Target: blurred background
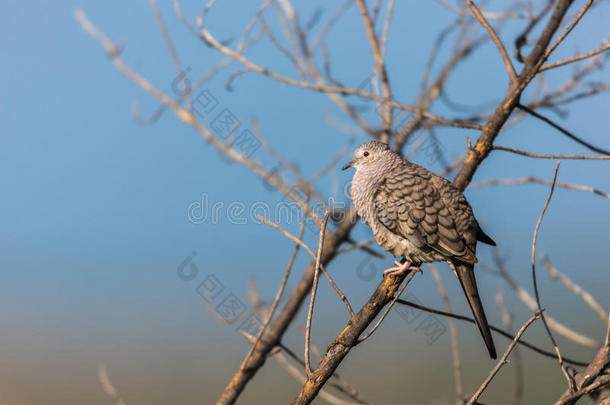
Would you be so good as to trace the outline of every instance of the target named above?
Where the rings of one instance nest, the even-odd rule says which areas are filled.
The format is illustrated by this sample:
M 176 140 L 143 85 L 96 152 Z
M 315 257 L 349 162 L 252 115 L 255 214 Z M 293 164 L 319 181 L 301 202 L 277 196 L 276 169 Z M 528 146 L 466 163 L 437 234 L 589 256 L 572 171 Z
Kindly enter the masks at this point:
M 159 103 L 117 71 L 100 45 L 83 31 L 73 15 L 80 7 L 100 30 L 122 48 L 124 62 L 173 98 L 178 77 L 148 1 L 63 1 L 58 3 L 6 0 L 0 18 L 0 95 L 0 220 L 0 326 L 0 404 L 110 403 L 97 378 L 102 364 L 127 404 L 214 404 L 250 347 L 238 331 L 252 310 L 248 297 L 249 282 L 254 279 L 262 300 L 272 301 L 293 248 L 288 238 L 254 219 L 253 212 L 272 217 L 284 196 L 241 165 L 230 162 L 169 110 L 148 126 L 134 118 L 134 112 L 150 118 Z M 216 112 L 227 110 L 247 129 L 260 131 L 271 145 L 310 178 L 330 162 L 342 148 L 348 153 L 315 184 L 325 197 L 349 205 L 344 189 L 353 174 L 339 169 L 358 144 L 370 139 L 323 94 L 288 86 L 251 72 L 238 76 L 227 90 L 227 79 L 241 67 L 234 62 L 201 86 L 217 102 Z M 338 370 L 373 404 L 454 404 L 454 388 L 447 318 L 434 318 L 441 328 L 432 338 L 420 325 L 429 314 L 394 310 L 371 339 L 354 349 Z M 605 310 L 610 307 L 608 253 L 610 201 L 602 196 L 575 190 L 557 189 L 540 230 L 537 257 L 547 256 L 556 267 L 594 296 Z M 527 185 L 470 188 L 465 192 L 484 230 L 495 239 L 508 271 L 521 287 L 533 294 L 530 259 L 534 227 L 550 188 L 546 185 Z M 426 61 L 439 33 L 455 19 L 455 13 L 438 2 L 397 2 L 389 34 L 386 60 L 395 98 L 409 105 L 417 98 Z M 496 50 L 489 41 L 453 71 L 447 94 L 467 112 L 457 113 L 440 100 L 434 112 L 448 116 L 476 115 L 499 103 L 507 88 L 506 71 Z M 357 7 L 351 6 L 326 36 L 333 76 L 349 88 L 366 84 L 373 68 L 370 49 Z M 606 326 L 591 309 L 538 266 L 541 300 L 551 317 L 598 342 L 602 342 Z M 334 260 L 328 269 L 356 309 L 369 298 L 393 258 L 378 259 L 356 250 Z M 194 81 L 225 58 L 191 34 L 177 16 L 171 1 L 159 1 L 159 8 L 189 80 Z M 497 144 L 540 153 L 592 153 L 541 121 L 528 117 L 498 136 Z M 532 314 L 496 274 L 492 247 L 479 246 L 478 286 L 491 324 L 503 326 L 495 297 L 501 289 L 517 330 Z M 597 147 L 608 148 L 608 93 L 570 103 L 566 116 L 545 113 Z M 556 361 L 521 348 L 525 384 L 523 403 L 547 403 L 557 398 L 566 385 Z M 301 385 L 271 358 L 240 397 L 243 404 L 289 403 Z M 531 176 L 552 179 L 555 161 L 532 159 L 498 151 L 485 160 L 472 181 Z M 465 392 L 473 392 L 494 367 L 473 324 L 457 323 Z M 590 12 L 552 57 L 555 61 L 596 48 L 608 37 L 609 4 L 603 2 Z M 238 39 L 262 2 L 222 0 L 206 16 L 206 27 L 217 39 Z M 312 328 L 312 340 L 323 351 L 349 319 L 344 306 L 322 278 Z M 438 172 L 465 152 L 467 135 L 475 142 L 479 132 L 460 128 L 439 128 L 436 133 L 442 158 L 422 152 L 415 141 L 403 149 L 413 161 Z M 562 161 L 557 180 L 610 191 L 609 165 L 604 161 Z M 249 59 L 288 76 L 296 76 L 288 61 L 267 41 L 259 41 L 248 50 Z M 433 278 L 425 269 L 407 288 L 408 297 L 434 308 L 444 308 Z M 481 400 L 485 403 L 511 403 L 516 376 L 513 363 L 503 369 Z M 453 308 L 459 314 L 471 314 L 458 283 L 445 264 L 438 265 Z M 297 4 L 303 24 L 317 14 L 324 23 L 343 2 L 332 0 Z M 557 336 L 563 355 L 588 362 L 596 350 Z M 302 309 L 283 341 L 302 357 L 304 313 Z M 568 66 L 549 72 L 543 85 L 554 89 L 569 79 L 575 68 Z M 553 350 L 540 322 L 527 331 L 525 340 Z M 510 45 L 526 23 L 515 18 L 505 24 L 501 34 Z M 194 26 L 204 2 L 182 1 L 183 14 Z M 222 303 L 229 299 L 239 303 L 240 319 L 223 321 Z M 300 252 L 286 293 L 294 287 L 310 259 Z M 250 156 L 270 171 L 278 163 L 261 147 Z M 292 234 L 298 233 L 298 217 L 275 219 Z M 351 234 L 359 242 L 373 236 L 362 222 Z M 307 226 L 304 241 L 315 248 L 318 229 Z M 608 82 L 608 71 L 602 69 L 589 76 L 591 81 Z M 500 353 L 510 341 L 494 335 Z M 212 285 L 215 289 L 213 299 L 201 292 Z M 485 5 L 490 10 L 504 6 L 498 0 Z M 216 113 L 201 119 L 209 129 Z M 439 58 L 449 54 L 452 45 L 440 49 Z M 231 203 L 244 208 L 231 212 Z M 585 3 L 576 1 L 572 12 Z

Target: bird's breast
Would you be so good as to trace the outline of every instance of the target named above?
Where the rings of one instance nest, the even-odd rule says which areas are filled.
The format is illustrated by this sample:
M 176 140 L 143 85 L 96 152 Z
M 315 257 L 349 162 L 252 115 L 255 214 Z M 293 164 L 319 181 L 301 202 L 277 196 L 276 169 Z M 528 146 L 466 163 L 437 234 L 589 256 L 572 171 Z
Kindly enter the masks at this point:
M 373 230 L 376 241 L 383 249 L 398 257 L 402 256 L 409 261 L 419 263 L 426 263 L 447 260 L 443 255 L 427 246 L 419 247 L 409 240 L 387 229 L 384 225 L 377 221 L 373 221 L 371 228 Z

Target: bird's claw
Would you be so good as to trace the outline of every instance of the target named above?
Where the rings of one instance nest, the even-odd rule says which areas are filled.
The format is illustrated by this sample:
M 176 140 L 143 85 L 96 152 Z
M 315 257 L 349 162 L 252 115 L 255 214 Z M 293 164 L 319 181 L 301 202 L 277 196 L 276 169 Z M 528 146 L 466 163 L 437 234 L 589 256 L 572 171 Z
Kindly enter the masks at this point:
M 412 262 L 406 261 L 403 263 L 397 262 L 399 261 L 394 261 L 394 264 L 398 267 L 389 268 L 383 272 L 384 277 L 390 276 L 394 276 L 403 275 L 411 271 L 422 272 L 419 266 L 415 266 Z

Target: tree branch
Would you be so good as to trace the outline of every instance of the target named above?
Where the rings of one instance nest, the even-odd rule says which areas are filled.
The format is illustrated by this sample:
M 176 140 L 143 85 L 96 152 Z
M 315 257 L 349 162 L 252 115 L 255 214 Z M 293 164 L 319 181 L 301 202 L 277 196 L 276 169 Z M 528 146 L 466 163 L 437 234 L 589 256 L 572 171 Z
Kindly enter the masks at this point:
M 522 326 L 513 340 L 505 352 L 502 358 L 492 370 L 489 375 L 478 389 L 468 401 L 466 405 L 473 405 L 479 397 L 488 386 L 491 381 L 499 371 L 502 366 L 508 362 L 508 357 L 518 342 L 521 336 L 530 325 L 537 319 L 541 316 L 543 310 L 540 310 L 535 314 Z

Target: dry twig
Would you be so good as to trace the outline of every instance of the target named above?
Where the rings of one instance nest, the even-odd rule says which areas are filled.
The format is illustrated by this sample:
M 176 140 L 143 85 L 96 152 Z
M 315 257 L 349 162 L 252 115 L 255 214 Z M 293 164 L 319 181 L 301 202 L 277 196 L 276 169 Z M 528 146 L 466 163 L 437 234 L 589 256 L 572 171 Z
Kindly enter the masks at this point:
M 564 274 L 560 272 L 553 266 L 551 264 L 546 255 L 542 260 L 543 266 L 552 278 L 561 281 L 565 287 L 578 296 L 600 317 L 603 322 L 606 322 L 608 318 L 608 314 L 595 299 L 591 294 L 575 283 Z
M 610 383 L 610 374 L 608 374 L 610 363 L 610 317 L 607 321 L 608 326 L 606 332 L 604 343 L 598 351 L 589 365 L 582 371 L 576 374 L 574 378 L 575 388 L 571 387 L 566 390 L 560 398 L 554 405 L 573 405 L 580 397 L 584 395 L 600 389 Z
M 427 312 L 475 324 L 476 321 L 472 318 L 465 316 L 447 312 L 436 309 L 426 307 L 413 302 L 400 299 L 396 300 L 398 304 L 409 306 L 426 312 Z M 517 343 L 543 356 L 554 359 L 558 359 L 555 353 L 544 350 L 534 345 L 522 340 Z M 495 326 L 489 325 L 491 330 L 511 340 L 516 336 Z M 564 357 L 564 362 L 577 366 L 586 366 L 587 363 Z
M 534 183 L 548 185 L 552 184 L 551 180 L 544 179 L 533 176 L 511 179 L 495 179 L 477 182 L 470 185 L 470 188 L 504 185 L 520 185 Z M 607 199 L 610 199 L 610 194 L 588 186 L 556 182 L 554 187 L 588 192 L 599 195 Z
M 489 375 L 484 381 L 478 389 L 468 401 L 466 405 L 471 405 L 475 404 L 478 398 L 488 386 L 491 381 L 499 371 L 502 366 L 508 362 L 508 357 L 515 346 L 518 342 L 521 336 L 530 325 L 537 319 L 541 317 L 542 310 L 540 310 L 535 314 L 522 326 L 513 340 L 498 363 L 492 370 Z
M 553 159 L 565 159 L 588 160 L 610 160 L 610 155 L 604 155 L 600 156 L 596 155 L 572 155 L 550 154 L 537 154 L 503 146 L 494 145 L 492 150 L 497 150 L 510 152 L 521 155 L 534 158 Z
M 98 379 L 101 386 L 104 391 L 109 398 L 113 401 L 115 405 L 125 405 L 124 400 L 120 396 L 120 395 L 110 380 L 108 376 L 106 368 L 104 365 L 100 365 L 98 369 Z
M 499 275 L 506 281 L 508 285 L 525 305 L 532 311 L 537 311 L 537 304 L 535 298 L 530 295 L 527 291 L 518 285 L 516 283 L 509 274 L 504 264 L 497 251 L 494 251 L 494 260 L 499 271 Z M 559 322 L 549 315 L 545 313 L 545 319 L 549 327 L 563 336 L 582 346 L 593 348 L 598 348 L 599 346 L 597 341 L 574 330 Z
M 537 281 L 535 263 L 535 257 L 538 233 L 545 213 L 550 203 L 554 190 L 560 163 L 558 160 L 557 162 L 554 173 L 553 181 L 549 193 L 535 227 L 532 244 L 531 257 L 532 274 L 533 284 L 537 307 L 539 312 L 542 310 L 540 300 L 540 296 Z M 559 348 L 545 319 L 544 314 L 541 313 L 541 318 L 546 331 L 557 355 L 559 364 L 566 379 L 571 388 L 573 385 L 572 377 L 568 373 L 564 365 L 562 357 Z
M 454 377 L 455 381 L 455 392 L 458 405 L 462 403 L 463 391 L 461 368 L 459 353 L 459 348 L 457 336 L 457 331 L 454 318 L 450 316 L 449 321 L 449 326 L 451 345 Z M 428 266 L 437 286 L 440 295 L 444 303 L 445 309 L 448 313 L 452 313 L 452 311 L 448 296 L 439 273 L 435 265 L 429 263 Z
M 314 304 L 317 291 L 318 279 L 320 268 L 320 261 L 322 253 L 324 238 L 327 224 L 329 216 L 329 212 L 327 211 L 324 216 L 322 227 L 320 229 L 317 252 L 315 258 L 315 263 L 314 276 L 310 298 L 310 301 L 307 318 L 305 340 L 305 366 L 307 377 L 311 376 L 310 358 L 309 354 L 310 346 L 311 323 L 313 314 Z
M 515 375 L 513 404 L 516 405 L 520 404 L 523 396 L 524 379 L 523 370 L 523 364 L 519 347 L 515 347 L 513 357 L 515 360 L 514 375 Z M 504 304 L 504 296 L 501 288 L 499 288 L 496 297 L 496 301 L 501 313 L 501 316 L 504 326 L 509 333 L 512 333 L 512 325 L 513 315 L 509 313 Z

